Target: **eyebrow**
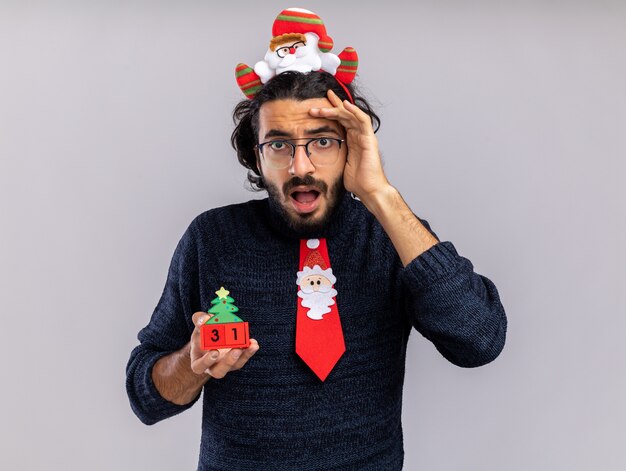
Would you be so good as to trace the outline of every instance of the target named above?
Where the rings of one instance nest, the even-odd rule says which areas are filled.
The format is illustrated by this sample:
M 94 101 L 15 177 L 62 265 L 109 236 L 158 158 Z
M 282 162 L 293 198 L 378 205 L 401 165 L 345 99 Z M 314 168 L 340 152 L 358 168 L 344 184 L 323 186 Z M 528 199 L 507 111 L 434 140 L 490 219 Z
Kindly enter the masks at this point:
M 303 132 L 307 135 L 312 135 L 332 133 L 333 134 L 339 136 L 339 132 L 329 125 L 325 125 L 320 127 L 306 130 Z M 267 139 L 273 137 L 280 137 L 289 138 L 293 135 L 283 130 L 277 129 L 271 129 L 265 134 L 264 139 Z

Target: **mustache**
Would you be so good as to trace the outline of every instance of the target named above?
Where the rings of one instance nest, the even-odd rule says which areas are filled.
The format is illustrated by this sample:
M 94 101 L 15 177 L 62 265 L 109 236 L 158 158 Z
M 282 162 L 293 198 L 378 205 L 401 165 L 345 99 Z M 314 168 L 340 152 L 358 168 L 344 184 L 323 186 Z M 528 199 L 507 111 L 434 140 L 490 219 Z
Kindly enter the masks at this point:
M 292 65 L 296 62 L 297 58 L 298 57 L 294 54 L 289 54 L 283 58 L 278 65 L 281 67 L 287 67 Z
M 333 290 L 333 289 L 332 285 L 320 285 L 318 289 L 317 295 L 320 296 L 325 295 Z M 310 285 L 305 285 L 300 288 L 302 292 L 308 294 L 315 293 L 314 287 Z
M 315 179 L 310 175 L 306 175 L 305 178 L 295 177 L 288 181 L 283 184 L 283 192 L 286 197 L 289 191 L 294 188 L 298 186 L 314 186 L 318 188 L 322 193 L 326 194 L 328 190 L 328 185 L 324 181 Z

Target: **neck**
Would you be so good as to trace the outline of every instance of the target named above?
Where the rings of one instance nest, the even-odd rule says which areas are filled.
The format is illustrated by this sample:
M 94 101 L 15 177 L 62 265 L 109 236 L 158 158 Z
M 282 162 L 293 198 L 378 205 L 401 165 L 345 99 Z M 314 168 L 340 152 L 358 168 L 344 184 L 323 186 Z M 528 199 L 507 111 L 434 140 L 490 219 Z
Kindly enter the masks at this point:
M 351 214 L 351 209 L 354 201 L 350 193 L 343 191 L 339 197 L 334 208 L 329 209 L 331 212 L 325 224 L 320 227 L 305 228 L 301 230 L 295 228 L 289 223 L 288 218 L 279 202 L 275 201 L 272 197 L 268 198 L 267 203 L 268 221 L 273 231 L 281 237 L 296 239 L 315 238 L 324 238 L 336 236 L 343 229 Z

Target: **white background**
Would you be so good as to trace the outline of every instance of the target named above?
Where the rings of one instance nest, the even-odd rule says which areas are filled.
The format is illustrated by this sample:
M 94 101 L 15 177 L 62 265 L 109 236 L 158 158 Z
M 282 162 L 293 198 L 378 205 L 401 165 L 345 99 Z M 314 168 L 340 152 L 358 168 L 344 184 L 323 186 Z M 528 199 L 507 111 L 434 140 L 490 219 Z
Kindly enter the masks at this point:
M 276 2 L 142 1 L 0 1 L 0 347 L 4 366 L 0 390 L 0 468 L 14 470 L 195 469 L 200 437 L 200 407 L 151 427 L 143 426 L 130 411 L 124 385 L 126 361 L 161 294 L 173 249 L 192 218 L 206 209 L 259 197 L 244 188 L 245 173 L 229 145 L 232 107 L 243 97 L 233 80 L 236 63 L 261 60 L 270 38 L 273 19 L 286 6 L 311 8 L 324 19 L 337 51 L 353 45 L 360 54 L 359 83 L 380 111 L 382 126 L 379 137 L 387 175 L 416 213 L 497 285 L 509 319 L 508 343 L 498 360 L 482 368 L 465 370 L 451 365 L 417 332 L 410 339 L 404 399 L 405 470 L 626 470 L 625 290 L 626 278 L 624 183 L 626 148 L 626 3 L 621 1 L 455 1 L 403 2 L 321 2 L 293 5 Z

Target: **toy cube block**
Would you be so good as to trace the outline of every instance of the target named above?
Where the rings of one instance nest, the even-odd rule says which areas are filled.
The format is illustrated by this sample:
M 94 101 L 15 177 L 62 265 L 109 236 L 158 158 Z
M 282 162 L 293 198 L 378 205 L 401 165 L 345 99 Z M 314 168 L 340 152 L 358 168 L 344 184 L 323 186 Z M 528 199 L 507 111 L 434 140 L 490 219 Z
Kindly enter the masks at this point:
M 205 324 L 200 327 L 201 345 L 201 350 L 210 350 L 224 348 L 246 348 L 250 346 L 249 333 L 249 329 L 248 322 L 234 322 L 236 323 L 213 324 Z

